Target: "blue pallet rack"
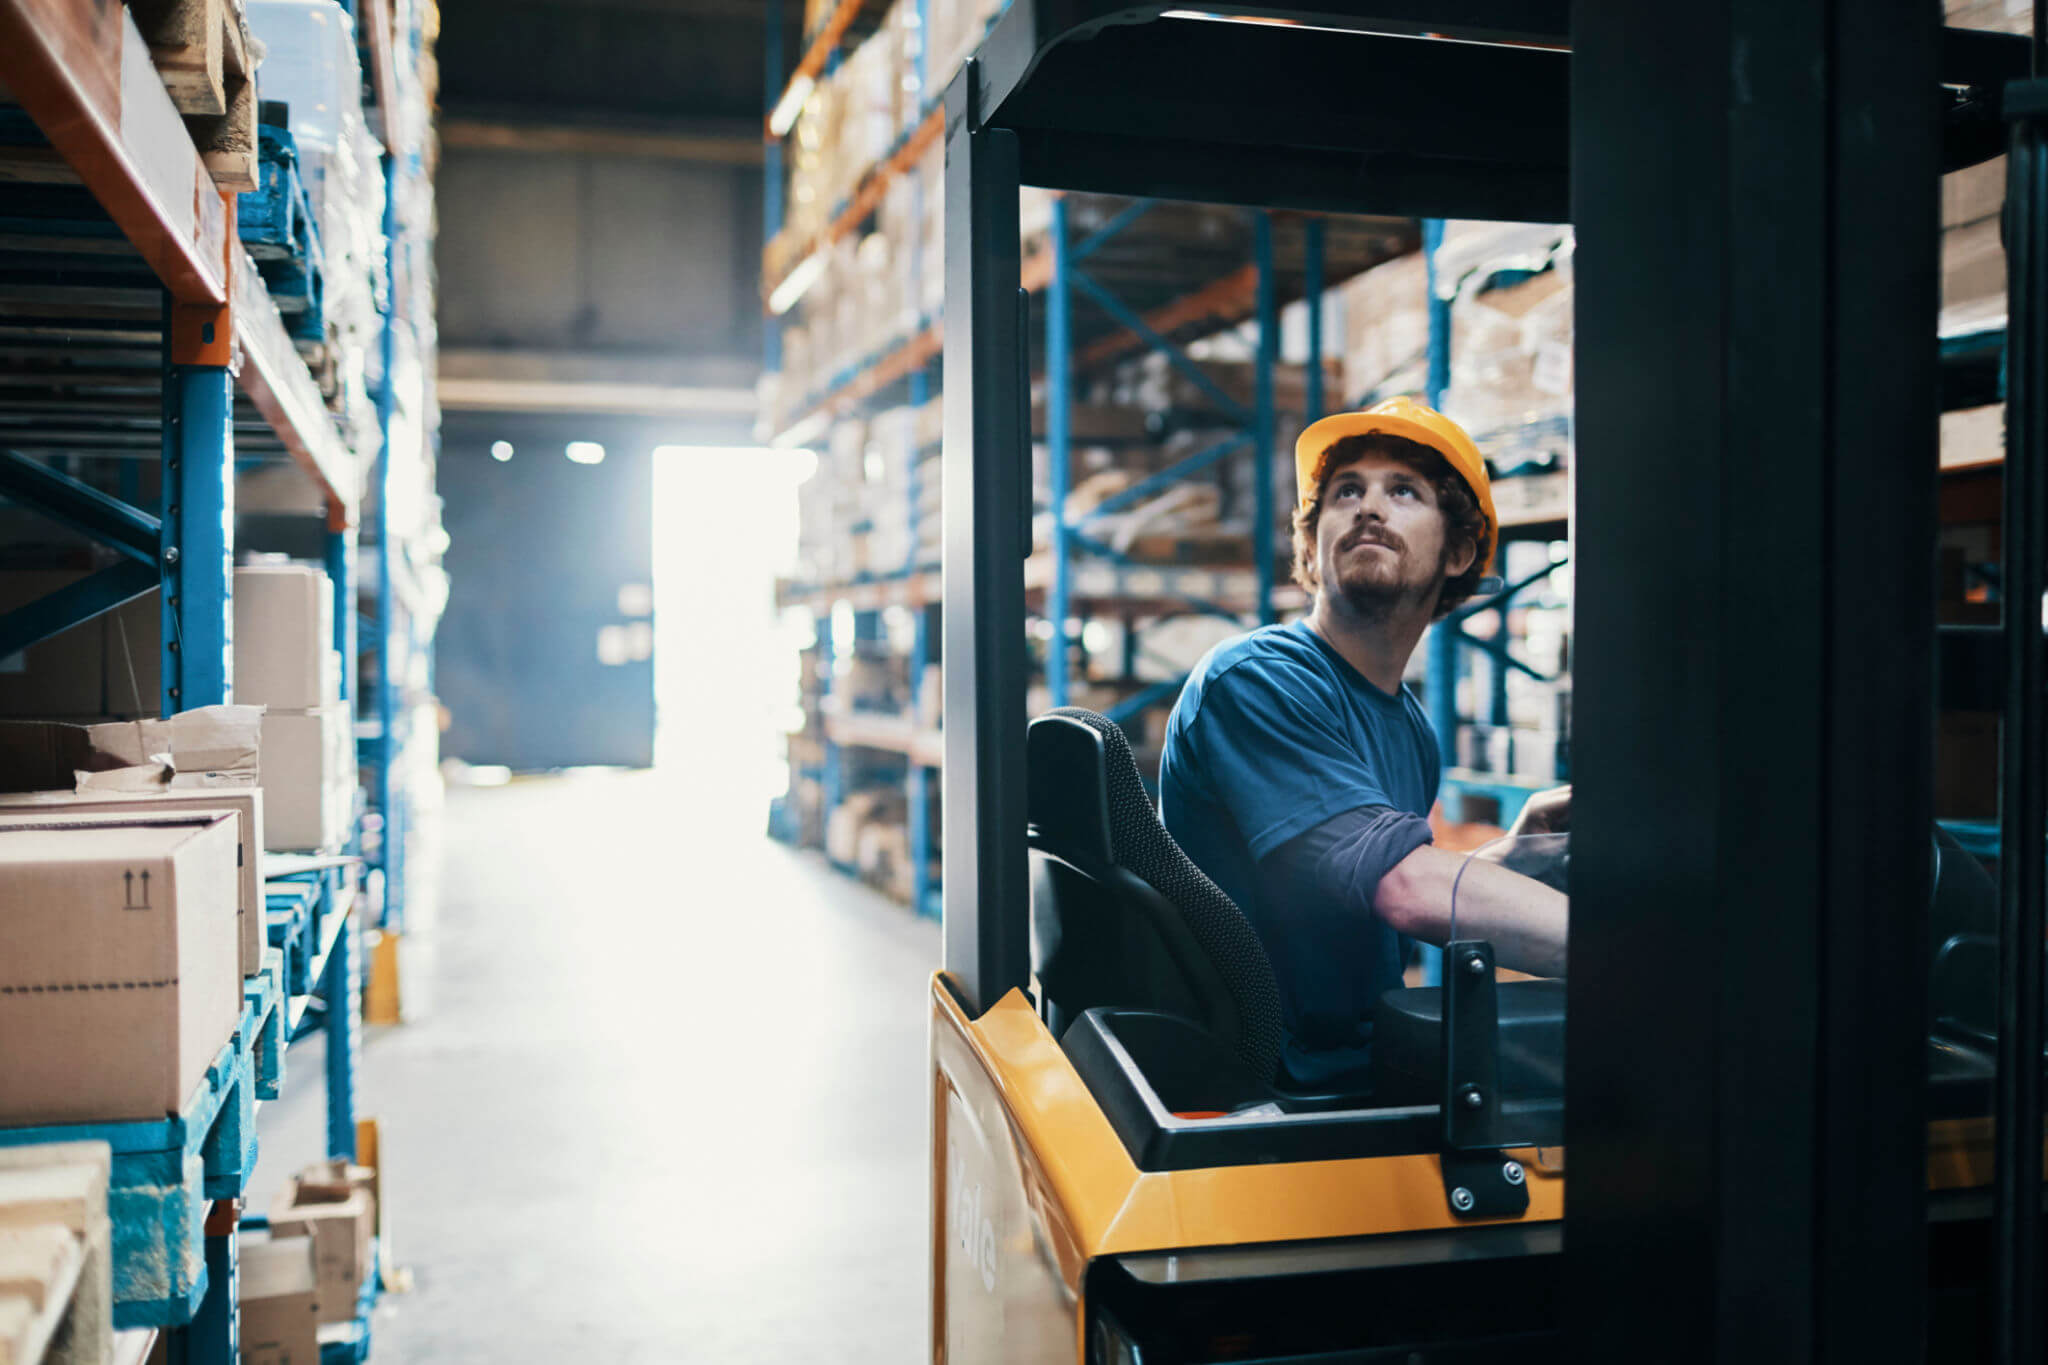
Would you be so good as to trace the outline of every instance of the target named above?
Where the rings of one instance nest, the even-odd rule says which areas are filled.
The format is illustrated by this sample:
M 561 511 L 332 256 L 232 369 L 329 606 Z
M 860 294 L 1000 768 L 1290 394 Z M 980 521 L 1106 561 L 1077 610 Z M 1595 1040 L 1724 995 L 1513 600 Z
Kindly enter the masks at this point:
M 1139 223 L 1155 205 L 1139 199 L 1078 243 L 1070 230 L 1067 200 L 1062 196 L 1051 205 L 1052 274 L 1046 293 L 1046 396 L 1050 515 L 1050 579 L 1045 614 L 1053 629 L 1045 660 L 1048 692 L 1053 707 L 1066 706 L 1075 638 L 1071 584 L 1075 560 L 1086 555 L 1128 568 L 1143 565 L 1086 532 L 1087 523 L 1133 506 L 1249 448 L 1253 485 L 1252 552 L 1255 589 L 1249 613 L 1192 595 L 1177 603 L 1190 611 L 1252 626 L 1276 622 L 1274 559 L 1274 376 L 1280 358 L 1272 215 L 1263 211 L 1250 214 L 1256 275 L 1254 399 L 1249 407 L 1221 389 L 1185 350 L 1157 331 L 1085 267 L 1093 255 Z M 1070 521 L 1067 507 L 1072 460 L 1071 411 L 1074 399 L 1073 300 L 1077 291 L 1182 373 L 1237 425 L 1233 432 L 1102 501 L 1084 517 Z M 1109 710 L 1109 718 L 1123 725 L 1148 708 L 1172 704 L 1185 680 L 1183 676 L 1152 684 Z M 1320 408 L 1322 296 L 1319 288 L 1306 292 L 1311 353 L 1311 407 Z M 1323 235 L 1317 223 L 1306 235 L 1307 278 L 1319 285 L 1323 271 Z M 1143 649 L 1134 633 L 1126 636 L 1126 658 Z
M 372 524 L 380 612 L 361 623 L 358 458 L 338 436 L 294 342 L 317 304 L 321 255 L 288 133 L 265 126 L 260 190 L 238 199 L 215 191 L 168 98 L 120 80 L 119 52 L 141 44 L 124 7 L 101 7 L 82 20 L 69 0 L 0 0 L 0 22 L 24 41 L 0 46 L 0 79 L 23 105 L 0 116 L 0 143 L 48 150 L 60 173 L 0 188 L 8 241 L 0 261 L 16 280 L 34 273 L 33 308 L 0 326 L 22 376 L 43 381 L 0 433 L 0 495 L 99 545 L 104 566 L 62 590 L 0 616 L 0 659 L 154 590 L 162 595 L 161 714 L 230 701 L 236 472 L 253 464 L 291 461 L 307 473 L 326 503 L 324 558 L 334 594 L 334 644 L 343 657 L 342 697 L 359 703 L 358 640 L 384 663 L 371 707 L 380 721 L 362 756 L 377 771 L 382 840 L 369 850 L 376 878 L 364 885 L 353 866 L 292 874 L 266 883 L 268 948 L 260 971 L 246 979 L 243 1015 L 180 1112 L 149 1121 L 0 1129 L 0 1146 L 95 1138 L 111 1145 L 115 1326 L 168 1332 L 172 1360 L 226 1364 L 236 1359 L 236 1234 L 256 1158 L 258 1105 L 281 1095 L 293 1039 L 324 1032 L 328 1156 L 354 1158 L 363 931 L 397 923 L 404 903 L 401 846 L 405 793 L 394 789 L 392 756 L 400 739 L 390 633 L 405 628 L 408 655 L 424 647 L 422 614 L 399 605 L 391 536 Z M 363 1360 L 380 1276 L 371 1275 L 352 1323 L 323 1346 L 323 1361 Z M 379 492 L 391 488 L 391 339 L 397 309 L 386 312 Z M 367 42 L 374 91 L 393 90 L 390 47 Z M 93 43 L 69 42 L 79 24 L 126 27 Z M 160 470 L 154 499 L 146 496 L 145 461 Z M 99 101 L 109 90 L 125 91 L 118 110 Z M 418 63 L 420 33 L 399 57 Z M 191 184 L 184 204 L 162 189 Z

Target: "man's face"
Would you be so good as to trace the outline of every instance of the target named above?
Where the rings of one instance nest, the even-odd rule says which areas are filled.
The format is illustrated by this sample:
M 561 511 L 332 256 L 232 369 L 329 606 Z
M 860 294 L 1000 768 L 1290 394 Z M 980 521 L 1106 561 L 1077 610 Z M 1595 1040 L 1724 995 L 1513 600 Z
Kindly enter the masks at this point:
M 1370 453 L 1336 468 L 1325 477 L 1317 538 L 1318 565 L 1323 586 L 1362 610 L 1383 609 L 1405 603 L 1433 607 L 1443 580 L 1469 568 L 1475 551 L 1469 545 L 1446 546 L 1446 522 L 1431 480 L 1390 456 Z

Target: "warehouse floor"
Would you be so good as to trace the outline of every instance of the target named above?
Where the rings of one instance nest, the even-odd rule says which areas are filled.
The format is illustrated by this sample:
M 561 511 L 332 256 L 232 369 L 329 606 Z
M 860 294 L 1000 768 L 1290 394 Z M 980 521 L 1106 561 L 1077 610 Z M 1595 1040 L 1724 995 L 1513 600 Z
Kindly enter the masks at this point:
M 589 774 L 449 793 L 443 906 L 407 964 L 408 1002 L 425 1001 L 417 1021 L 367 1037 L 358 1112 L 382 1120 L 392 1248 L 414 1289 L 385 1300 L 376 1317 L 374 1359 L 387 1362 L 612 1361 L 905 1362 L 926 1349 L 926 978 L 939 953 L 936 926 L 761 836 L 759 804 L 719 800 L 713 784 L 654 774 Z M 264 1109 L 254 1209 L 321 1146 L 324 1126 L 318 1041 L 293 1049 L 284 1099 Z

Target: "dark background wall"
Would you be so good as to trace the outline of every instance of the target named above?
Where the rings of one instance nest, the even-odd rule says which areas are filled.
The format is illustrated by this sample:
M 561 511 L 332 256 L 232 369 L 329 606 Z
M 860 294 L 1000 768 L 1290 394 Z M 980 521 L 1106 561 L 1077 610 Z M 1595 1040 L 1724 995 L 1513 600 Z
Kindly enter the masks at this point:
M 764 338 L 758 284 L 762 223 L 765 6 L 756 0 L 442 0 L 438 264 L 443 430 L 439 481 L 450 538 L 451 598 L 437 646 L 437 688 L 453 719 L 443 746 L 451 756 L 524 768 L 651 762 L 654 716 L 651 662 L 606 666 L 596 657 L 597 632 L 619 622 L 618 586 L 651 581 L 651 448 L 668 441 L 745 442 Z M 598 440 L 608 448 L 602 465 L 575 465 L 561 454 L 570 440 Z M 511 462 L 494 462 L 488 448 L 499 439 L 515 446 Z
M 604 664 L 597 649 L 600 630 L 637 620 L 621 611 L 621 588 L 652 585 L 650 444 L 631 421 L 471 415 L 452 419 L 445 430 L 439 478 L 449 536 L 450 600 L 438 641 L 437 688 L 452 715 L 443 750 L 464 760 L 530 770 L 597 764 L 648 766 L 652 761 L 654 702 L 651 660 Z M 573 463 L 562 452 L 570 440 L 598 441 L 607 448 L 602 464 Z M 492 459 L 490 445 L 502 439 L 515 447 L 509 462 Z

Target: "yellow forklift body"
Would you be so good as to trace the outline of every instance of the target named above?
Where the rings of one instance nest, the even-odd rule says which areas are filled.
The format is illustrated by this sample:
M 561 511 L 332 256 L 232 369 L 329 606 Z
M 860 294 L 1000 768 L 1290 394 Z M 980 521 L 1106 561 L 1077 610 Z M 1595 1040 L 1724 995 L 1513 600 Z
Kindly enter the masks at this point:
M 1108 1254 L 1370 1236 L 1474 1225 L 1451 1214 L 1438 1158 L 1431 1154 L 1153 1172 L 1139 1170 L 1076 1071 L 1021 991 L 1012 990 L 978 1019 L 969 1020 L 939 972 L 932 982 L 933 1152 L 943 1156 L 933 1164 L 933 1361 L 955 1365 L 1084 1360 L 1083 1283 L 1089 1261 Z M 1530 1174 L 1528 1213 L 1519 1222 L 1561 1219 L 1565 1181 L 1536 1167 L 1534 1152 L 1520 1153 Z

